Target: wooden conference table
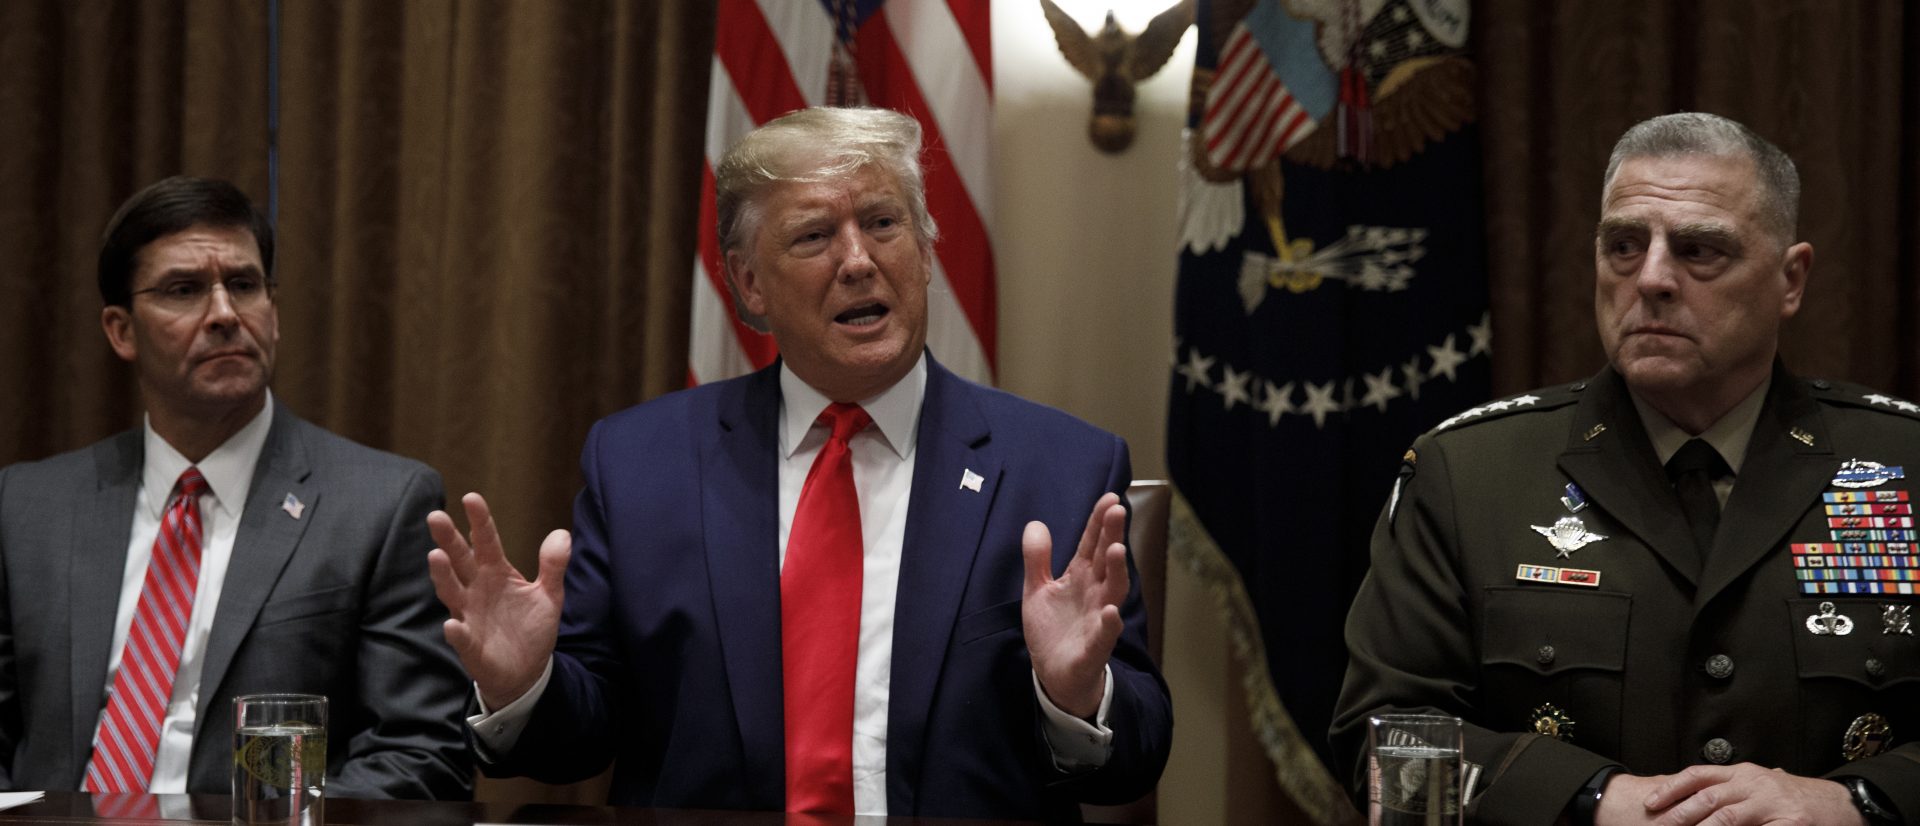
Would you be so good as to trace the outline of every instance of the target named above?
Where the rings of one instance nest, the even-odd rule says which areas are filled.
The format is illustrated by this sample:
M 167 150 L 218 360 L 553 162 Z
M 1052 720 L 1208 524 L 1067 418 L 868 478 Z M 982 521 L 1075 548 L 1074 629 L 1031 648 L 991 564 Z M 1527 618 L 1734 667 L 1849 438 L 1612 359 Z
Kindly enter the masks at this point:
M 326 823 L 341 826 L 472 826 L 476 824 L 526 824 L 533 826 L 613 825 L 622 826 L 842 826 L 884 824 L 891 826 L 1002 826 L 1015 822 L 891 817 L 886 818 L 818 817 L 773 813 L 526 804 L 357 800 L 340 798 L 325 801 Z M 220 795 L 91 795 L 80 792 L 49 792 L 43 800 L 0 812 L 0 826 L 79 826 L 83 824 L 228 824 L 230 817 L 230 799 Z

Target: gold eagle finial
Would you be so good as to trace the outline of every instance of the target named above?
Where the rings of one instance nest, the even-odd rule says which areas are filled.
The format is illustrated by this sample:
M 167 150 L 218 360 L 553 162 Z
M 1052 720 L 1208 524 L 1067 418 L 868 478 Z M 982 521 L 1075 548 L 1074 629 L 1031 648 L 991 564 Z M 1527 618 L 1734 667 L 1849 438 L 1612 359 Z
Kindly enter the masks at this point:
M 1154 17 L 1143 32 L 1136 36 L 1123 30 L 1110 10 L 1099 33 L 1090 33 L 1051 0 L 1039 0 L 1061 51 L 1068 63 L 1093 83 L 1093 109 L 1089 125 L 1089 137 L 1099 149 L 1114 154 L 1129 147 L 1136 131 L 1133 110 L 1136 83 L 1152 76 L 1168 61 L 1184 33 L 1194 20 L 1194 0 L 1181 0 Z

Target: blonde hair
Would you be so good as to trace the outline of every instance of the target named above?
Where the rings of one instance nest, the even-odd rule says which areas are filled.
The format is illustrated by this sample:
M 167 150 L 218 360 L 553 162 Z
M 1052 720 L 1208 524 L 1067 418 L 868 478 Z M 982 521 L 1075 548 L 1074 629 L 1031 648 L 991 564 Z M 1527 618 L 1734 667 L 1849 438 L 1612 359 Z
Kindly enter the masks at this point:
M 929 251 L 937 238 L 937 227 L 926 207 L 924 179 L 920 163 L 921 127 L 913 117 L 889 109 L 816 107 L 789 112 L 748 133 L 729 149 L 715 168 L 717 231 L 722 256 L 739 249 L 751 255 L 752 242 L 762 219 L 764 195 L 777 183 L 809 183 L 843 178 L 872 165 L 886 171 L 896 181 L 907 204 L 911 228 L 921 248 Z M 761 332 L 768 331 L 764 320 L 747 311 L 737 293 L 733 297 L 734 308 L 740 319 Z

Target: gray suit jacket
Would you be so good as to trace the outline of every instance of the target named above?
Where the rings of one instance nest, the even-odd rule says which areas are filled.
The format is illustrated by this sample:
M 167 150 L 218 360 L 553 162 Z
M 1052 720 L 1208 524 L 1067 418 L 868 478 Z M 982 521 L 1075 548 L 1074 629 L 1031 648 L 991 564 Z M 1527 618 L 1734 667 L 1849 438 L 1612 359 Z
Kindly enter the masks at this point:
M 471 796 L 472 775 L 463 722 L 468 683 L 440 628 L 447 613 L 430 591 L 425 515 L 445 501 L 440 477 L 425 465 L 359 445 L 315 427 L 277 405 L 240 523 L 206 652 L 188 780 L 190 793 L 229 793 L 234 696 L 260 692 L 307 692 L 330 697 L 328 794 L 349 797 L 464 798 Z M 78 789 L 104 702 L 113 624 L 143 458 L 143 432 L 136 428 L 81 450 L 0 469 L 0 789 Z M 281 507 L 289 492 L 306 506 L 298 519 Z

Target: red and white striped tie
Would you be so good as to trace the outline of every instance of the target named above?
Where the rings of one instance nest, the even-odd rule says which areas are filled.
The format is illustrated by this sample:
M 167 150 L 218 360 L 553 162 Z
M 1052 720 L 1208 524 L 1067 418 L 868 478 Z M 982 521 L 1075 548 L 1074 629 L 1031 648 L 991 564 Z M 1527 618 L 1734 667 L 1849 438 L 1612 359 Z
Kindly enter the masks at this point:
M 193 604 L 201 558 L 203 533 L 198 498 L 210 489 L 198 468 L 189 467 L 180 477 L 161 520 L 144 583 L 107 704 L 94 740 L 93 754 L 87 767 L 84 790 L 91 792 L 145 792 L 152 776 L 162 721 L 169 701 Z

